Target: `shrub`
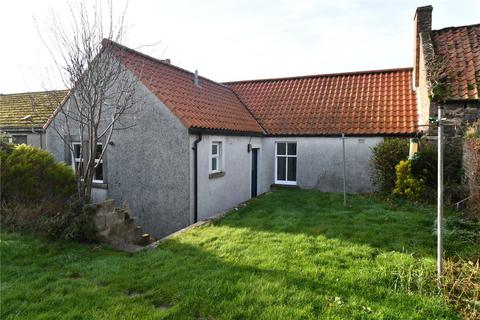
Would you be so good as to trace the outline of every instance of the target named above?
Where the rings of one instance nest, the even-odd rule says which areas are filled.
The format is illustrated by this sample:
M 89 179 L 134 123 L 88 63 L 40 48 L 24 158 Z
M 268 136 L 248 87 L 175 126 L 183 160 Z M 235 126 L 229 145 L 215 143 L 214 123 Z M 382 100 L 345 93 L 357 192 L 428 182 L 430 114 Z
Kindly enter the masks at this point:
M 24 145 L 14 146 L 11 152 L 4 148 L 0 151 L 2 163 L 1 162 L 2 201 L 9 203 L 21 203 L 30 205 L 34 205 L 49 202 L 63 202 L 74 194 L 76 187 L 75 179 L 72 168 L 62 163 L 57 163 L 49 152 L 33 147 Z
M 378 191 L 384 195 L 390 195 L 394 189 L 396 180 L 395 167 L 400 161 L 408 158 L 409 144 L 408 140 L 399 138 L 389 138 L 391 139 L 386 139 L 382 142 L 376 145 L 372 150 L 373 154 L 372 158 L 373 170 L 372 181 Z
M 463 149 L 460 139 L 447 139 L 445 143 L 444 162 L 444 192 L 446 204 L 451 204 L 466 198 L 467 194 L 466 189 L 462 184 L 463 172 L 462 155 Z M 424 200 L 427 202 L 434 202 L 436 194 L 437 184 L 437 148 L 436 144 L 427 141 L 423 141 L 419 150 L 412 160 L 412 174 L 418 180 L 423 179 L 425 185 Z
M 75 240 L 81 242 L 97 242 L 97 229 L 94 221 L 95 209 L 91 206 L 86 205 L 80 200 L 73 200 L 68 203 L 66 210 L 43 220 L 43 230 L 47 236 L 53 239 Z
M 394 195 L 402 197 L 414 202 L 423 201 L 423 197 L 425 190 L 425 184 L 423 178 L 417 179 L 412 173 L 412 161 L 408 160 L 401 160 L 395 169 L 396 173 L 396 180 L 395 187 L 393 191 Z
M 468 201 L 468 206 L 473 216 L 475 216 L 480 220 L 480 138 L 470 137 L 465 141 L 465 173 L 469 191 L 470 197 Z
M 95 209 L 78 200 L 70 200 L 65 207 L 53 207 L 49 204 L 44 204 L 34 207 L 28 207 L 16 204 L 2 207 L 0 212 L 2 221 L 1 226 L 3 230 L 18 232 L 39 234 L 55 240 L 70 240 L 82 242 L 97 242 L 97 229 L 94 221 Z

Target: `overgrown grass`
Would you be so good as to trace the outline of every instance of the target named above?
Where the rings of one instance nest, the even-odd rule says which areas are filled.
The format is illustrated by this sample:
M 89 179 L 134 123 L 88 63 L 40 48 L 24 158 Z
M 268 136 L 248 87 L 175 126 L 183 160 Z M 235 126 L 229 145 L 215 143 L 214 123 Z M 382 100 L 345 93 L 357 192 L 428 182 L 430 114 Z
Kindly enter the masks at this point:
M 1 241 L 1 319 L 42 319 L 53 318 L 82 319 L 361 319 L 458 319 L 458 315 L 441 297 L 432 292 L 435 268 L 434 211 L 428 208 L 394 207 L 369 197 L 351 195 L 348 209 L 342 207 L 342 195 L 303 190 L 278 190 L 253 201 L 219 221 L 187 232 L 165 243 L 155 250 L 132 255 L 112 251 L 106 248 L 62 242 L 53 242 L 4 232 Z M 445 240 L 447 256 L 470 258 L 480 256 L 480 249 L 475 236 L 458 237 L 462 230 L 448 233 Z

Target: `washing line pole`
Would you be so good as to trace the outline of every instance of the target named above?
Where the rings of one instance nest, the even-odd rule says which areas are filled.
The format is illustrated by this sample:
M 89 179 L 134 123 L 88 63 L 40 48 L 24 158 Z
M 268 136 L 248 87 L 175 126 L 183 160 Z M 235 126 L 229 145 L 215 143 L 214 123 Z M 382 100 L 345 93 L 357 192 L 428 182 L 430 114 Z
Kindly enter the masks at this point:
M 444 137 L 444 131 L 442 118 L 443 116 L 443 105 L 440 104 L 438 108 L 438 142 L 437 140 L 438 148 L 438 167 L 437 171 L 438 175 L 437 188 L 437 197 L 438 195 L 437 204 L 437 284 L 439 289 L 441 289 L 442 282 L 443 266 L 443 200 L 443 159 L 444 147 L 443 143 Z
M 347 205 L 346 185 L 346 166 L 345 147 L 345 135 L 346 134 L 342 133 L 342 146 L 343 164 L 343 185 L 344 203 L 344 207 L 348 206 Z

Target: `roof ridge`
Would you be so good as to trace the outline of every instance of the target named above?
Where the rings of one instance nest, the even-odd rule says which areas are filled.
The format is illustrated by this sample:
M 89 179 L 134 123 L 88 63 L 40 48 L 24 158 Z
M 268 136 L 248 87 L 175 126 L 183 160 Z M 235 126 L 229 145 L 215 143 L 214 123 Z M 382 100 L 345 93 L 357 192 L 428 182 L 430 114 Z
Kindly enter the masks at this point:
M 52 90 L 47 90 L 31 91 L 12 93 L 0 93 L 0 96 L 20 95 L 31 94 L 44 93 L 48 93 L 64 91 L 69 91 L 69 89 L 56 89 Z
M 316 78 L 321 77 L 327 77 L 357 75 L 367 74 L 384 73 L 392 72 L 405 71 L 412 70 L 412 67 L 405 67 L 401 68 L 397 68 L 381 69 L 361 71 L 342 72 L 336 73 L 314 74 L 310 75 L 294 76 L 283 77 L 267 78 L 259 79 L 243 80 L 222 82 L 221 84 L 229 84 L 251 82 L 255 82 L 278 81 L 300 79 Z
M 479 26 L 480 28 L 480 23 L 476 23 L 474 24 L 465 25 L 459 26 L 452 26 L 446 27 L 439 29 L 432 30 L 431 32 L 437 32 L 448 31 L 454 29 L 473 27 Z
M 183 68 L 170 63 L 167 63 L 159 59 L 146 54 L 136 50 L 128 47 L 117 42 L 107 39 L 103 39 L 102 41 L 102 45 L 105 45 L 105 43 L 108 43 L 112 45 L 135 54 L 163 65 L 189 74 L 193 76 L 195 75 L 195 73 Z M 202 79 L 218 85 L 223 86 L 222 83 L 213 80 L 200 75 L 197 76 Z

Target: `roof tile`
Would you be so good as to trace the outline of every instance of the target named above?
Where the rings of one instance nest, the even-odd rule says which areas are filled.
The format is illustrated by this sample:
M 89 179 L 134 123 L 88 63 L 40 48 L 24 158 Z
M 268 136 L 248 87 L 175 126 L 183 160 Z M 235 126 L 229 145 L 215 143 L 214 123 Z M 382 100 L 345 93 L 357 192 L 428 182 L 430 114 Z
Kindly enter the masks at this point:
M 454 27 L 431 31 L 434 48 L 436 53 L 446 58 L 449 62 L 448 66 L 449 70 L 450 94 L 449 100 L 468 100 L 472 99 L 477 100 L 480 98 L 480 24 L 466 26 Z
M 32 92 L 9 94 L 0 94 L 0 128 L 21 128 L 42 127 L 47 121 L 53 112 L 68 93 L 68 90 L 57 90 L 55 91 Z M 23 118 L 30 116 L 28 120 Z
M 343 133 L 364 135 L 377 134 L 410 134 L 417 131 L 417 122 L 416 97 L 412 87 L 412 68 L 386 70 L 306 76 L 300 77 L 230 82 L 225 84 L 233 89 L 266 131 L 271 134 L 284 135 L 331 135 Z
M 194 128 L 262 133 L 263 129 L 231 89 L 227 87 L 203 77 L 199 77 L 199 86 L 194 85 L 194 74 L 188 71 L 153 58 L 113 42 L 104 40 L 104 45 L 111 45 L 112 50 L 131 71 L 138 77 L 140 81 L 164 103 L 182 122 L 187 128 Z

